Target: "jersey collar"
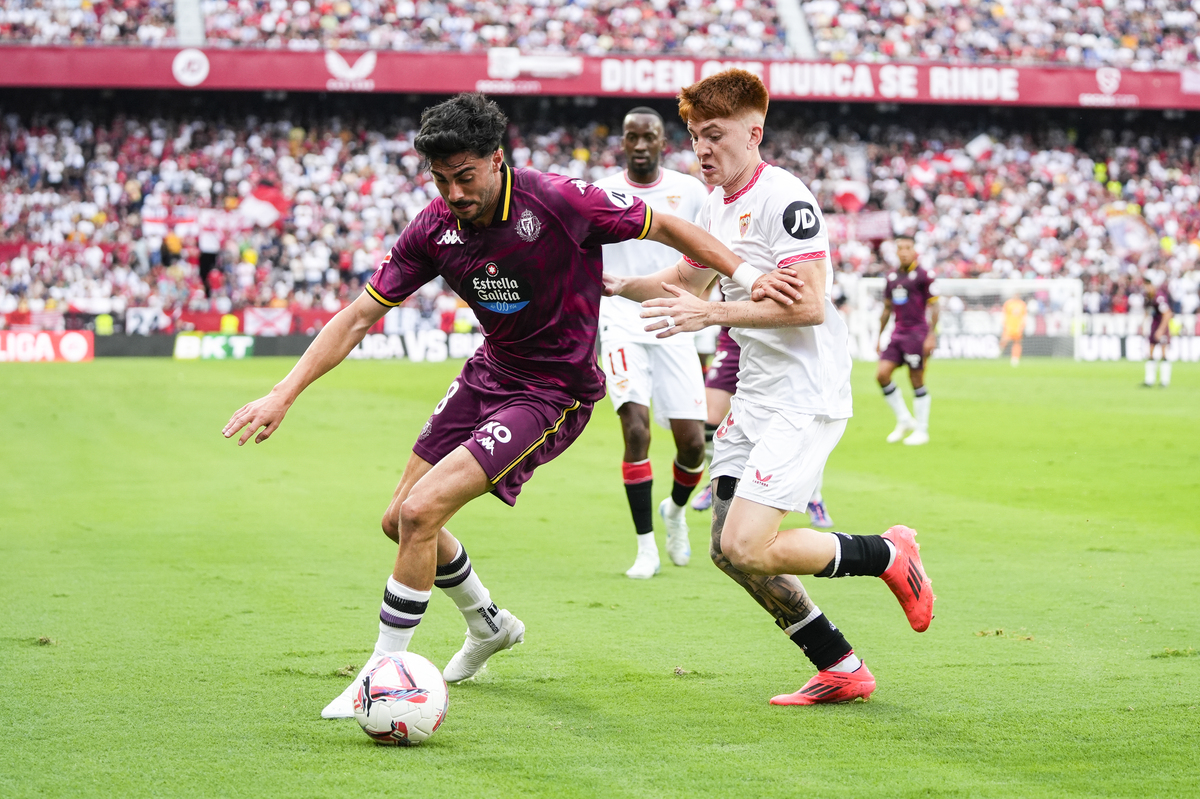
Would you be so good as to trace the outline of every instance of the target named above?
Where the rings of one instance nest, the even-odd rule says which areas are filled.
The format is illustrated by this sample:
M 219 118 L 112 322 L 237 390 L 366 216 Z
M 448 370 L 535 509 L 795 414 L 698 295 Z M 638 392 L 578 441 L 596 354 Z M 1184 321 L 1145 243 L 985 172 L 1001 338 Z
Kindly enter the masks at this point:
M 506 162 L 502 162 L 500 171 L 501 175 L 500 201 L 497 210 L 499 218 L 493 218 L 492 224 L 494 225 L 498 222 L 509 222 L 511 214 L 511 205 L 514 176 L 511 169 Z M 456 217 L 456 225 L 458 230 L 464 230 L 461 221 Z
M 742 197 L 751 190 L 767 166 L 766 162 L 762 160 L 756 169 L 750 181 L 733 195 L 723 198 L 723 202 L 727 205 L 734 202 Z

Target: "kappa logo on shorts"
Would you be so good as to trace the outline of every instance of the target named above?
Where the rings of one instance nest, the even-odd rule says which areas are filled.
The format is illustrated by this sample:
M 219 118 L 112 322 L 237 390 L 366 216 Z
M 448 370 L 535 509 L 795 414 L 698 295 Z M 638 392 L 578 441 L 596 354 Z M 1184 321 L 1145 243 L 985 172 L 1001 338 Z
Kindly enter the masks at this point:
M 464 243 L 457 230 L 450 229 L 446 231 L 440 239 L 436 243 L 439 245 L 446 245 L 455 244 L 462 245 Z
M 764 486 L 768 486 L 769 482 L 772 478 L 774 474 L 762 475 L 756 468 L 755 473 L 755 483 Z
M 512 436 L 510 429 L 498 422 L 489 421 L 475 431 L 476 441 L 490 454 L 494 454 L 494 448 L 497 443 L 504 444 L 509 442 Z

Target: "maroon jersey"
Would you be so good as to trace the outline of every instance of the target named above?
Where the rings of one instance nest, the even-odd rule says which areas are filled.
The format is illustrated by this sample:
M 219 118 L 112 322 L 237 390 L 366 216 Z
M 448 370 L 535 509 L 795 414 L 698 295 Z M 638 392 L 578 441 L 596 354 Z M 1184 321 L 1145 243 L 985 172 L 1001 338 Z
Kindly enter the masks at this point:
M 435 199 L 405 230 L 365 287 L 374 299 L 387 306 L 398 305 L 418 288 L 439 275 L 475 312 L 484 335 L 484 344 L 475 356 L 502 378 L 532 387 L 544 386 L 563 391 L 580 400 L 594 402 L 604 395 L 604 379 L 594 356 L 602 282 L 602 245 L 646 236 L 651 226 L 652 212 L 638 197 L 597 188 L 583 181 L 527 169 L 513 170 L 506 164 L 501 167 L 500 201 L 491 225 L 482 228 L 459 222 L 441 196 Z
M 1169 330 L 1160 337 L 1159 331 L 1163 318 L 1171 309 L 1171 297 L 1165 282 L 1154 294 L 1151 305 L 1151 313 L 1150 338 L 1151 344 L 1158 344 L 1161 340 L 1169 340 Z
M 919 333 L 923 338 L 928 332 L 928 322 L 926 316 L 926 308 L 936 297 L 932 290 L 933 276 L 924 268 L 914 265 L 908 270 L 900 269 L 889 274 L 887 280 L 884 297 L 891 300 L 895 324 L 895 331 L 903 333 Z

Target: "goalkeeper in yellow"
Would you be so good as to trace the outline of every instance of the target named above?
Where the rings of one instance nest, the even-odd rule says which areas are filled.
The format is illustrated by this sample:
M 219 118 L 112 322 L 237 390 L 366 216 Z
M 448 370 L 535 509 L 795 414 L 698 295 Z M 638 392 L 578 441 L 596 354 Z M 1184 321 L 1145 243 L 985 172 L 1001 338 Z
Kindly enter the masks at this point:
M 1022 342 L 1027 314 L 1027 305 L 1019 296 L 1014 295 L 1003 304 L 1003 331 L 999 343 L 1001 356 L 1006 346 L 1011 343 L 1011 364 L 1014 368 L 1019 365 L 1022 352 Z

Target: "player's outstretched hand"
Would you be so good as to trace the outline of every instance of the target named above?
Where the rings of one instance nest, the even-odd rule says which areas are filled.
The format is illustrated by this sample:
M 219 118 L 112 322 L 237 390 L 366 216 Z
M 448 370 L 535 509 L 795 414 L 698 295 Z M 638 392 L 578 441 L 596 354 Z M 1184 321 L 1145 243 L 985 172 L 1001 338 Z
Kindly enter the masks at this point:
M 649 332 L 658 331 L 655 338 L 667 338 L 682 332 L 696 332 L 712 324 L 708 318 L 709 303 L 672 284 L 662 282 L 662 288 L 672 296 L 668 298 L 652 299 L 642 303 L 641 318 L 655 320 L 644 328 Z
M 602 291 L 603 296 L 609 297 L 618 295 L 624 285 L 625 281 L 622 277 L 611 275 L 608 273 L 602 273 L 602 278 L 603 282 Z
M 225 438 L 231 438 L 244 428 L 245 429 L 238 442 L 238 447 L 243 445 L 254 435 L 256 444 L 263 442 L 279 427 L 291 404 L 273 392 L 266 396 L 244 406 L 235 413 L 222 431 Z
M 805 284 L 794 269 L 786 267 L 776 269 L 757 278 L 752 287 L 751 300 L 758 301 L 765 299 L 771 299 L 785 305 L 792 305 L 794 301 L 801 300 L 801 290 Z

